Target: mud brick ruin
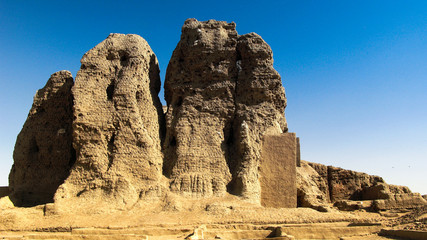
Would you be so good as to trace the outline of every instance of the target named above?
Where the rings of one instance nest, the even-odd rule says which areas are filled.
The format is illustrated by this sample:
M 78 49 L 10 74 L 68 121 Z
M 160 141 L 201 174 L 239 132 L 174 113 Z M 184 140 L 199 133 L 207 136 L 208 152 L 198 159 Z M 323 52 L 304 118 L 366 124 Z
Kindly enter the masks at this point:
M 38 91 L 27 119 L 17 139 L 14 154 L 14 164 L 10 173 L 8 189 L 2 189 L 1 195 L 9 195 L 15 206 L 34 206 L 53 202 L 56 209 L 85 209 L 95 205 L 99 209 L 128 209 L 142 203 L 162 202 L 166 197 L 177 196 L 184 200 L 236 197 L 241 201 L 269 208 L 309 207 L 322 211 L 328 203 L 336 203 L 339 208 L 361 208 L 350 201 L 357 200 L 369 201 L 367 208 L 382 209 L 424 205 L 425 200 L 405 187 L 388 185 L 379 177 L 319 164 L 302 161 L 300 155 L 300 141 L 296 134 L 289 132 L 284 113 L 287 103 L 281 77 L 273 67 L 272 48 L 256 33 L 238 35 L 235 24 L 211 20 L 204 22 L 188 19 L 182 28 L 181 38 L 169 62 L 164 83 L 166 106 L 162 106 L 158 96 L 161 86 L 157 57 L 146 41 L 138 35 L 113 34 L 85 54 L 81 60 L 81 67 L 74 80 L 69 71 L 54 72 L 44 88 Z

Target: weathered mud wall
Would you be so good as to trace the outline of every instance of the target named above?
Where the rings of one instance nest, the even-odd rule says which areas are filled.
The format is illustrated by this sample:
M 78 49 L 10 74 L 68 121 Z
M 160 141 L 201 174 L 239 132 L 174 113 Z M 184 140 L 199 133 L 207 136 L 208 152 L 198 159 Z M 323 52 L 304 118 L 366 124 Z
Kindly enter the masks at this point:
M 61 71 L 53 74 L 42 89 L 38 90 L 34 97 L 34 101 L 25 123 L 17 138 L 13 155 L 14 161 L 9 177 L 9 188 L 11 198 L 15 205 L 20 206 L 31 206 L 51 202 L 58 187 L 68 177 L 70 168 L 75 162 L 75 152 L 72 146 L 72 124 L 73 116 L 72 112 L 73 98 L 71 91 L 73 84 L 73 79 L 71 73 L 67 71 Z
M 339 208 L 347 210 L 354 210 L 362 207 L 372 210 L 379 210 L 405 208 L 411 208 L 427 204 L 419 193 L 413 193 L 406 187 L 387 184 L 381 177 L 355 171 L 347 170 L 341 168 L 303 161 L 301 161 L 301 167 L 297 167 L 298 206 L 305 207 L 311 207 L 316 209 L 320 206 L 324 206 L 330 203 L 337 203 Z M 359 201 L 366 201 L 367 206 L 361 206 Z
M 162 107 L 158 95 L 160 88 L 160 81 L 158 63 L 156 57 L 150 47 L 144 39 L 137 35 L 111 34 L 108 38 L 86 53 L 81 60 L 81 68 L 77 74 L 75 84 L 72 90 L 74 97 L 73 145 L 76 151 L 76 162 L 72 168 L 70 175 L 65 182 L 58 190 L 55 196 L 55 201 L 66 205 L 70 202 L 81 204 L 89 203 L 94 204 L 100 203 L 118 207 L 130 206 L 146 196 L 159 196 L 162 165 L 161 142 L 163 119 Z
M 238 36 L 234 23 L 214 21 L 200 22 L 194 19 L 188 19 L 183 26 L 181 39 L 176 48 L 167 69 L 165 84 L 165 96 L 168 106 L 166 117 L 165 159 L 164 172 L 172 181 L 171 187 L 173 191 L 188 195 L 199 196 L 224 195 L 227 191 L 255 202 L 260 202 L 259 164 L 261 153 L 261 141 L 264 134 L 279 134 L 287 131 L 287 127 L 284 112 L 286 105 L 285 94 L 279 74 L 274 70 L 271 48 L 255 33 Z

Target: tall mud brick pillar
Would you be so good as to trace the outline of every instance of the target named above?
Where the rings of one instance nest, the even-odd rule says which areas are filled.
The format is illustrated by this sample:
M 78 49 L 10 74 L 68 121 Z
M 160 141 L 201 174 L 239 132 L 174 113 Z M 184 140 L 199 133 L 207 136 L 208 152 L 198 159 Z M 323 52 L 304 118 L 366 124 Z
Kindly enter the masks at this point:
M 297 141 L 295 133 L 282 133 L 284 134 L 272 135 L 265 135 L 263 142 L 261 155 L 260 168 L 261 201 L 261 205 L 265 207 L 286 208 L 293 208 L 297 207 L 296 167 L 297 149 Z

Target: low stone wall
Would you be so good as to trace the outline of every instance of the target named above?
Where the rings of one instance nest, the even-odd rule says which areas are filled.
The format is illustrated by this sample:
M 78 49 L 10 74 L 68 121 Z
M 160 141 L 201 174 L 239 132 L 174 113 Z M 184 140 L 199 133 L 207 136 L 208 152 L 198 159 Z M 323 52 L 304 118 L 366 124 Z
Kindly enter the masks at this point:
M 427 232 L 423 231 L 402 230 L 391 230 L 382 229 L 379 234 L 379 235 L 383 236 L 392 237 L 397 237 L 405 239 L 422 240 L 423 240 L 427 239 Z
M 376 210 L 388 210 L 393 209 L 410 208 L 414 208 L 427 205 L 427 201 L 418 193 L 407 193 L 403 194 L 399 194 L 393 195 L 388 199 L 382 199 L 374 200 L 373 204 L 373 208 Z

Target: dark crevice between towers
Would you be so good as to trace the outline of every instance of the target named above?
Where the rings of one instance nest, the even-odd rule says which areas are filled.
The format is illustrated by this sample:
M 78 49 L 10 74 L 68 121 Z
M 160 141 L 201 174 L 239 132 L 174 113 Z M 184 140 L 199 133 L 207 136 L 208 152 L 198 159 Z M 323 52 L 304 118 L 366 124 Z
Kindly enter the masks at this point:
M 172 132 L 174 133 L 168 134 L 168 138 L 166 138 L 166 132 L 164 136 L 164 140 L 162 143 L 162 150 L 164 154 L 163 167 L 162 171 L 164 176 L 168 178 L 171 178 L 173 166 L 176 164 L 176 149 L 178 144 L 177 136 L 177 132 Z M 180 92 L 179 93 L 175 92 L 173 96 L 169 98 L 169 102 L 167 102 L 168 106 L 168 111 L 172 111 L 172 116 L 177 116 L 178 113 L 182 106 L 184 101 L 184 96 L 183 98 L 184 93 Z M 170 125 L 176 125 L 176 119 L 175 117 Z M 166 113 L 165 112 L 164 117 L 166 118 Z M 166 124 L 165 125 L 165 131 L 166 129 Z M 165 124 L 166 120 L 165 118 Z M 166 92 L 165 95 L 166 97 Z
M 333 194 L 332 177 L 332 171 L 330 167 L 327 167 L 327 181 L 329 193 L 329 198 L 332 203 L 334 201 Z
M 237 149 L 238 139 L 238 135 L 234 132 L 239 129 L 236 126 L 238 105 L 237 103 L 238 81 L 239 75 L 241 71 L 241 55 L 237 47 L 238 41 L 235 47 L 236 55 L 236 59 L 234 67 L 234 74 L 233 79 L 235 84 L 234 89 L 233 95 L 234 109 L 233 115 L 230 122 L 228 132 L 224 132 L 225 141 L 227 148 L 225 156 L 227 164 L 232 177 L 231 181 L 227 184 L 226 188 L 228 193 L 235 195 L 240 195 L 241 191 L 240 187 L 236 184 L 237 176 L 237 169 L 239 164 L 236 159 L 239 159 L 239 151 L 233 151 L 233 149 Z
M 154 104 L 156 108 L 158 116 L 159 130 L 160 141 L 160 146 L 163 148 L 165 138 L 166 134 L 166 125 L 165 114 L 163 110 L 162 104 L 159 97 L 159 93 L 161 89 L 160 69 L 157 63 L 156 58 L 154 54 L 152 54 L 150 58 L 149 69 L 149 84 L 151 93 L 151 97 Z

